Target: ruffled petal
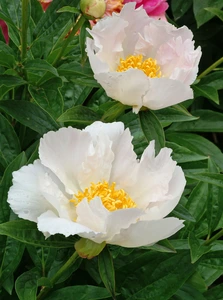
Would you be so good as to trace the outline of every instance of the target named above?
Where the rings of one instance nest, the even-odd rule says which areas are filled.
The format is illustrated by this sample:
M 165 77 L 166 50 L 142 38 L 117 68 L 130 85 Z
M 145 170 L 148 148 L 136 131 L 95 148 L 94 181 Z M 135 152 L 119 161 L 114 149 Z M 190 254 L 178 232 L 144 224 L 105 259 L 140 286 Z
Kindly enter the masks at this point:
M 48 210 L 38 217 L 37 226 L 39 231 L 43 232 L 43 233 L 47 238 L 51 235 L 58 234 L 62 234 L 67 237 L 71 235 L 79 234 L 84 233 L 89 234 L 89 236 L 95 236 L 97 233 L 90 229 L 85 226 L 84 226 L 73 221 L 58 217 L 56 214 L 51 211 Z
M 150 203 L 156 202 L 163 201 L 170 197 L 168 193 L 169 193 L 169 186 L 176 167 L 176 162 L 171 159 L 170 155 L 172 150 L 167 148 L 161 149 L 160 153 L 155 157 L 154 141 L 148 146 L 145 150 L 141 158 L 138 171 L 136 184 L 132 186 L 131 196 L 137 204 L 137 206 L 144 209 L 148 207 Z
M 13 173 L 13 184 L 9 191 L 8 196 L 8 201 L 13 211 L 21 218 L 36 222 L 38 217 L 47 210 L 51 210 L 61 216 L 65 216 L 69 219 L 69 215 L 66 208 L 64 208 L 68 205 L 68 200 L 64 192 L 64 188 L 57 178 L 52 174 L 50 170 L 42 165 L 38 159 L 34 163 L 23 167 L 19 170 Z
M 43 137 L 40 141 L 39 154 L 41 161 L 43 164 L 54 172 L 64 185 L 66 187 L 66 191 L 70 194 L 76 193 L 80 188 L 78 181 L 78 175 L 82 168 L 82 164 L 85 160 L 87 156 L 91 155 L 92 149 L 92 143 L 90 135 L 86 132 L 76 129 L 69 127 L 67 128 L 62 128 L 55 132 L 49 132 L 43 136 Z
M 152 221 L 140 221 L 135 224 L 133 224 L 127 229 L 121 230 L 120 234 L 117 235 L 108 243 L 118 245 L 125 247 L 138 247 L 142 246 L 151 245 L 174 234 L 184 226 L 183 221 L 173 217 L 164 219 Z
M 105 90 L 108 96 L 119 101 L 124 104 L 132 106 L 134 111 L 137 113 L 143 104 L 143 99 L 144 95 L 148 92 L 150 83 L 147 77 L 142 70 L 134 69 L 129 69 L 124 72 L 117 72 L 105 73 L 95 74 L 95 78 L 102 86 Z

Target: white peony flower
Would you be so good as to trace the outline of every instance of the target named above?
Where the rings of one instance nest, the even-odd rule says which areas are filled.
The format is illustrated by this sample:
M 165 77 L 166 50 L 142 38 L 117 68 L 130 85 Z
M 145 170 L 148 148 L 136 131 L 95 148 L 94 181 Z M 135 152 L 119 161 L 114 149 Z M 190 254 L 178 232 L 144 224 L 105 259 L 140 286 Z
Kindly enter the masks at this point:
M 104 242 L 129 247 L 135 247 L 153 244 L 162 239 L 169 237 L 183 227 L 183 221 L 173 217 L 163 218 L 172 211 L 179 201 L 185 185 L 185 178 L 182 170 L 170 156 L 172 150 L 164 147 L 155 158 L 153 141 L 145 150 L 140 161 L 136 158 L 131 141 L 132 139 L 129 129 L 124 130 L 124 125 L 120 122 L 107 124 L 96 122 L 81 131 L 73 128 L 63 128 L 55 132 L 48 132 L 40 141 L 39 153 L 40 159 L 29 165 L 13 173 L 13 184 L 9 191 L 8 201 L 13 211 L 21 218 L 36 222 L 39 230 L 47 237 L 59 233 L 68 236 L 77 234 L 98 243 Z
M 108 96 L 127 105 L 133 106 L 133 111 L 138 112 L 141 107 L 144 106 L 154 110 L 164 108 L 184 101 L 193 98 L 193 92 L 190 86 L 195 80 L 198 72 L 198 65 L 201 55 L 201 50 L 199 46 L 195 51 L 192 32 L 185 26 L 178 28 L 165 21 L 150 18 L 142 7 L 135 9 L 135 3 L 127 3 L 118 15 L 114 13 L 111 17 L 102 18 L 89 32 L 93 39 L 87 38 L 87 51 L 91 66 L 93 70 L 95 79 L 100 83 L 105 90 Z

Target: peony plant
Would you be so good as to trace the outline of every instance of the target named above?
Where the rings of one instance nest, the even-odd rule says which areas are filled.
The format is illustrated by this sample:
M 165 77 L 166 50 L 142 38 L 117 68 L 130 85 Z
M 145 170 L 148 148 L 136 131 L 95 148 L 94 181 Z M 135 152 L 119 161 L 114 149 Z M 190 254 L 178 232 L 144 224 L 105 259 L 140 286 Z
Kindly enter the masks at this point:
M 123 0 L 14 0 L 0 0 L 0 11 L 1 25 L 8 29 L 9 41 L 0 33 L 0 299 L 39 300 L 75 299 L 92 300 L 102 299 L 123 300 L 144 299 L 148 300 L 223 299 L 222 279 L 223 225 L 222 203 L 223 175 L 222 131 L 223 125 L 222 100 L 222 49 L 220 37 L 222 33 L 222 1 L 164 1 L 152 0 L 127 3 Z M 89 15 L 93 24 L 98 23 L 90 30 Z M 105 17 L 100 17 L 106 7 Z

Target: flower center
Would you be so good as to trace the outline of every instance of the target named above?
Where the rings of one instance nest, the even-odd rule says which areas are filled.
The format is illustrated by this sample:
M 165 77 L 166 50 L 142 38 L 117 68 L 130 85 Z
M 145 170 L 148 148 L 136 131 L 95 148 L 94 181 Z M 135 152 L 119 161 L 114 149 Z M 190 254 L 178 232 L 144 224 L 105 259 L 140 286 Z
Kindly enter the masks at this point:
M 110 184 L 106 181 L 102 181 L 104 182 L 98 182 L 97 184 L 91 183 L 91 186 L 83 191 L 84 192 L 80 191 L 78 193 L 74 195 L 73 199 L 69 200 L 72 202 L 77 206 L 84 198 L 87 198 L 88 202 L 95 198 L 96 196 L 100 197 L 102 202 L 106 209 L 110 211 L 114 211 L 119 209 L 123 209 L 136 207 L 135 203 L 126 192 L 122 189 L 115 189 L 116 184 L 114 181 L 113 183 L 109 185 Z
M 128 56 L 125 60 L 121 58 L 120 61 L 120 63 L 117 69 L 117 72 L 123 72 L 131 68 L 136 69 L 142 70 L 148 77 L 155 78 L 160 78 L 161 76 L 160 66 L 158 65 L 156 60 L 152 58 L 147 58 L 147 59 L 143 61 L 143 55 L 130 55 L 132 56 Z

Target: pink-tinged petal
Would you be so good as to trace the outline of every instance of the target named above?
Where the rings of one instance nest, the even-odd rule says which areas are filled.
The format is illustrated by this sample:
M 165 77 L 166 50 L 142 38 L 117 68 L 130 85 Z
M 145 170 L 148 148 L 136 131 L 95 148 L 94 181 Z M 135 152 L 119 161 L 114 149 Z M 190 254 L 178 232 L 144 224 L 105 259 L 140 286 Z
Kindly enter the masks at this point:
M 137 113 L 143 104 L 143 96 L 149 89 L 149 81 L 147 77 L 142 70 L 134 69 L 130 69 L 125 72 L 117 72 L 103 73 L 95 74 L 95 78 L 102 86 L 105 89 L 108 96 L 121 102 L 124 104 L 133 106 L 133 110 Z
M 97 233 L 90 229 L 85 226 L 84 226 L 73 221 L 58 217 L 56 214 L 49 210 L 48 210 L 38 217 L 37 226 L 39 231 L 43 232 L 46 237 L 48 237 L 51 235 L 58 234 L 62 234 L 67 237 L 71 235 L 79 234 L 84 233 L 88 234 L 91 236 L 95 236 Z
M 173 217 L 164 219 L 152 221 L 140 221 L 135 224 L 130 225 L 129 229 L 121 230 L 120 234 L 116 235 L 109 243 L 112 244 L 116 244 L 125 247 L 138 247 L 142 246 L 151 245 L 174 234 L 178 231 L 184 226 L 183 221 Z
M 112 70 L 119 60 L 120 55 L 123 51 L 122 43 L 125 38 L 125 27 L 127 27 L 128 23 L 114 14 L 114 15 L 109 18 L 104 18 L 94 26 L 92 30 L 87 30 L 94 39 L 94 44 L 95 48 L 90 48 L 97 52 L 95 54 L 103 63 L 104 61 L 108 65 L 110 70 Z M 93 59 L 90 56 L 89 59 Z M 109 35 L 109 40 L 108 38 Z
M 144 95 L 143 100 L 143 105 L 153 110 L 157 110 L 163 108 L 171 106 L 189 99 L 193 99 L 193 91 L 190 87 L 189 85 L 185 85 L 185 84 L 179 81 L 166 78 L 152 78 L 148 80 L 150 81 L 150 87 L 146 94 Z
M 62 191 L 63 189 L 58 181 L 48 169 L 41 164 L 39 159 L 32 164 L 23 167 L 19 170 L 13 173 L 13 184 L 9 191 L 8 196 L 8 201 L 13 211 L 21 217 L 21 218 L 36 222 L 38 217 L 47 210 L 51 210 L 59 214 L 59 213 L 63 214 L 62 210 L 59 205 L 65 206 L 67 202 L 67 198 Z M 54 198 L 54 202 L 50 200 Z
M 78 175 L 82 168 L 82 164 L 85 160 L 88 155 L 91 155 L 92 147 L 92 143 L 90 135 L 86 132 L 76 129 L 70 127 L 68 128 L 62 128 L 55 132 L 49 132 L 43 136 L 43 137 L 40 141 L 39 154 L 41 161 L 43 164 L 54 172 L 64 185 L 66 187 L 66 191 L 70 194 L 76 193 L 80 188 L 78 180 Z
M 126 6 L 125 4 L 124 6 L 120 13 L 120 18 L 125 20 L 128 24 L 125 29 L 125 38 L 122 44 L 123 48 L 123 58 L 134 53 L 136 43 L 137 43 L 139 36 L 139 34 L 142 34 L 145 26 L 149 24 L 151 20 L 148 17 L 145 11 L 141 8 L 135 9 L 135 3 L 130 3 Z M 131 21 L 134 20 L 134 22 Z

